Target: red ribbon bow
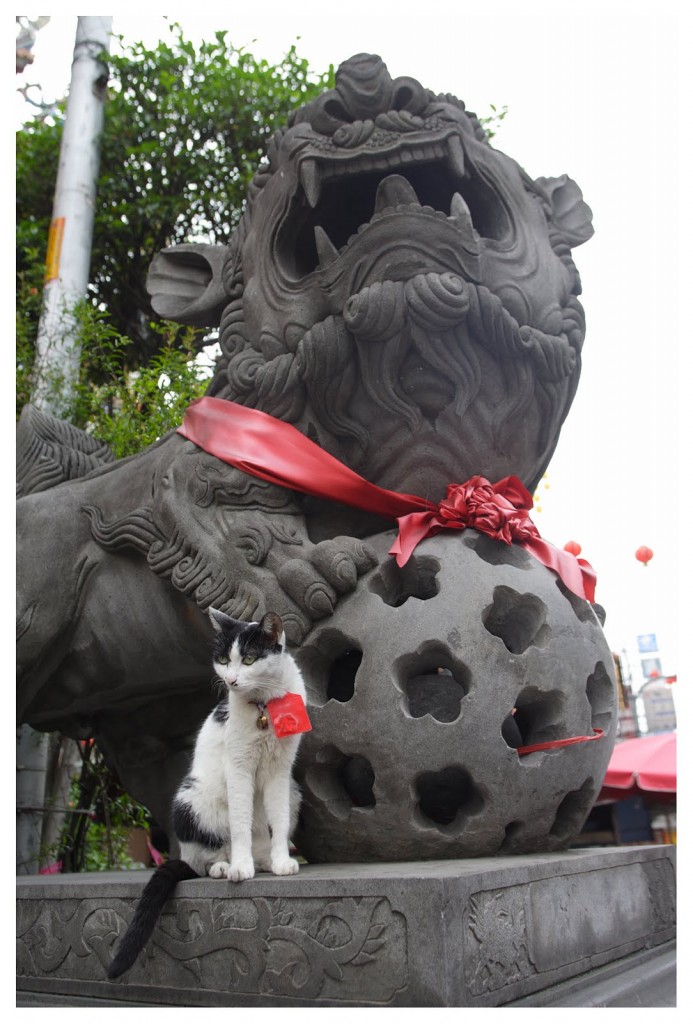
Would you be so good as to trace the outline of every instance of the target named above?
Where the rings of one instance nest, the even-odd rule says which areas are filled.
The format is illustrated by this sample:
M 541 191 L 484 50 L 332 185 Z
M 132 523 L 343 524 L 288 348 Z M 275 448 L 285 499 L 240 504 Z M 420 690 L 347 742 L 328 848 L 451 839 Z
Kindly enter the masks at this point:
M 192 403 L 178 432 L 207 452 L 243 471 L 272 483 L 318 497 L 339 501 L 398 521 L 399 533 L 390 551 L 400 567 L 404 565 L 419 542 L 444 530 L 471 528 L 508 544 L 517 543 L 558 575 L 574 594 L 590 601 L 594 600 L 596 576 L 589 563 L 544 541 L 527 513 L 533 506 L 532 497 L 517 477 L 509 476 L 494 484 L 478 475 L 464 483 L 449 485 L 444 499 L 437 505 L 419 496 L 389 491 L 367 481 L 311 441 L 294 427 L 263 412 L 228 401 L 206 396 Z
M 539 532 L 527 514 L 533 503 L 531 497 L 517 477 L 509 476 L 493 485 L 485 477 L 475 476 L 462 484 L 452 484 L 448 486 L 445 499 L 436 508 L 423 512 L 415 512 L 398 519 L 400 534 L 391 552 L 397 554 L 398 565 L 404 564 L 419 541 L 444 529 L 460 529 L 471 528 L 508 544 L 514 542 L 523 543 L 531 538 L 540 539 Z

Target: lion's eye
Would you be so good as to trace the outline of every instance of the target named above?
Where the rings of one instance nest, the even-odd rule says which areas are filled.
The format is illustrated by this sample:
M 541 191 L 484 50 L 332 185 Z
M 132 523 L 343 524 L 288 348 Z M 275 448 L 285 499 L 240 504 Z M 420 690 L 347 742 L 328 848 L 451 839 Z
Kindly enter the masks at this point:
M 247 655 L 242 658 L 242 663 L 245 665 L 252 665 L 256 661 L 256 657 L 252 655 Z

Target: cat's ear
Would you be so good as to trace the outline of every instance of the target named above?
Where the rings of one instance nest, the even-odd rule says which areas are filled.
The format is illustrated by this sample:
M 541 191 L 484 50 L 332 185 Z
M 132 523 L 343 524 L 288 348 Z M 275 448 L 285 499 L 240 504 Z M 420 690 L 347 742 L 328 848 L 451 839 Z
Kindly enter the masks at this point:
M 279 614 L 272 612 L 267 612 L 263 617 L 260 624 L 261 629 L 266 638 L 274 644 L 281 644 L 283 636 L 283 624 Z
M 239 623 L 235 620 L 223 612 L 212 607 L 208 607 L 208 613 L 214 630 L 218 633 L 234 631 L 238 629 Z

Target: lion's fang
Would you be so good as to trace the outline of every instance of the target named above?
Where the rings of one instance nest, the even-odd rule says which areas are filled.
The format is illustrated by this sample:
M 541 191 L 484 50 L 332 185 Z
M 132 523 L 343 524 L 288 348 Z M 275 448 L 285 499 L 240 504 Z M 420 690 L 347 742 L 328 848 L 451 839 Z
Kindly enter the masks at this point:
M 311 159 L 305 159 L 301 163 L 300 170 L 301 181 L 306 197 L 311 208 L 315 208 L 319 200 L 321 183 L 319 170 L 316 161 Z
M 314 234 L 317 252 L 321 267 L 325 268 L 338 257 L 338 252 L 326 233 L 321 226 L 316 225 L 314 229 Z
M 465 166 L 465 161 L 463 148 L 459 135 L 452 135 L 447 139 L 448 162 L 451 172 L 462 179 L 468 176 Z

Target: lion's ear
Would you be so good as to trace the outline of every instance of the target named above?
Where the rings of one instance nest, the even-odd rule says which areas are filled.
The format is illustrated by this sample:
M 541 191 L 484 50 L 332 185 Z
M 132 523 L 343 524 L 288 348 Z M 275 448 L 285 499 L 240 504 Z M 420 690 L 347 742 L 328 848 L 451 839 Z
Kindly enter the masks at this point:
M 552 221 L 572 248 L 585 242 L 594 234 L 591 209 L 584 201 L 580 188 L 568 175 L 564 174 L 558 177 L 538 177 L 536 183 L 551 203 Z
M 152 307 L 159 316 L 172 321 L 201 328 L 218 326 L 227 300 L 222 283 L 223 269 L 228 250 L 225 245 L 186 243 L 164 249 L 154 257 L 148 275 L 146 285 L 151 298 Z

